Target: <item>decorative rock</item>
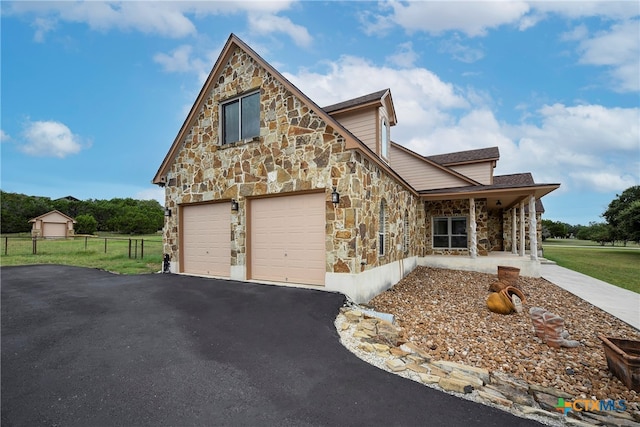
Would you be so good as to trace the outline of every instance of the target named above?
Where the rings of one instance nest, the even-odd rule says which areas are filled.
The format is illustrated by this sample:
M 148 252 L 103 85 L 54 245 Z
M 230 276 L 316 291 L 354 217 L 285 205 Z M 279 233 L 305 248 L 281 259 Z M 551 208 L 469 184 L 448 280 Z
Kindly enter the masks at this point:
M 497 391 L 513 402 L 522 405 L 528 405 L 530 406 L 535 404 L 534 398 L 525 391 L 521 389 L 515 388 L 508 385 L 502 384 L 495 384 L 490 385 L 486 385 L 485 390 L 493 389 Z
M 567 426 L 582 427 L 593 427 L 593 424 L 585 421 L 567 417 L 564 421 Z
M 486 383 L 490 383 L 496 385 L 506 385 L 526 393 L 529 389 L 529 384 L 522 380 L 513 377 L 507 374 L 496 371 L 491 372 L 491 377 L 490 381 L 485 381 Z
M 374 343 L 373 346 L 376 351 L 381 352 L 385 352 L 389 351 L 390 347 L 386 345 L 377 343 Z
M 409 353 L 406 352 L 396 347 L 394 347 L 389 350 L 391 354 L 397 357 L 403 357 L 408 355 Z
M 450 377 L 453 378 L 462 380 L 467 382 L 475 388 L 479 388 L 484 386 L 484 382 L 481 378 L 470 375 L 455 370 L 450 373 Z
M 359 344 L 358 347 L 359 348 L 367 352 L 374 352 L 375 350 L 372 344 L 371 343 L 363 342 Z
M 429 373 L 429 370 L 426 368 L 415 363 L 407 363 L 406 365 L 406 369 L 410 370 L 417 373 Z
M 469 393 L 473 390 L 473 386 L 467 382 L 459 379 L 449 378 L 441 378 L 438 383 L 438 384 L 443 390 L 456 392 L 466 394 L 464 393 Z
M 431 375 L 435 375 L 441 377 L 445 377 L 449 375 L 449 373 L 448 372 L 441 369 L 428 363 L 420 365 L 428 369 L 428 371 Z
M 363 331 L 357 331 L 352 335 L 356 338 L 369 339 L 373 336 Z
M 410 360 L 410 361 L 415 363 L 419 365 L 425 363 L 426 360 L 423 358 L 422 357 L 411 354 L 410 354 L 406 356 L 406 359 Z
M 559 398 L 568 399 L 574 399 L 574 396 L 557 389 L 549 387 L 545 387 L 535 384 L 529 384 L 529 390 L 535 392 L 540 392 L 552 395 Z
M 448 372 L 454 371 L 455 370 L 473 376 L 480 378 L 485 383 L 490 383 L 490 378 L 489 372 L 487 369 L 479 368 L 471 366 L 463 365 L 455 362 L 447 361 L 436 361 L 431 363 L 437 367 Z
M 528 415 L 535 415 L 557 419 L 557 420 L 565 418 L 561 413 L 557 412 L 551 412 L 540 409 L 535 407 L 527 406 L 518 406 L 518 408 L 523 414 Z
M 478 390 L 477 393 L 480 398 L 486 402 L 509 407 L 513 406 L 513 402 L 509 400 L 504 397 L 500 397 L 482 390 Z
M 344 313 L 345 317 L 351 322 L 359 322 L 362 318 L 363 314 L 361 311 L 357 310 L 351 310 Z
M 385 364 L 391 371 L 396 372 L 404 371 L 406 368 L 406 366 L 404 362 L 398 359 L 389 359 L 385 361 Z
M 422 373 L 418 373 L 419 377 L 421 381 L 422 382 L 426 384 L 432 384 L 437 383 L 440 381 L 441 377 L 434 375 Z
M 403 343 L 400 347 L 401 350 L 406 351 L 410 353 L 415 354 L 425 359 L 425 360 L 429 360 L 431 359 L 431 355 L 427 352 L 411 342 Z

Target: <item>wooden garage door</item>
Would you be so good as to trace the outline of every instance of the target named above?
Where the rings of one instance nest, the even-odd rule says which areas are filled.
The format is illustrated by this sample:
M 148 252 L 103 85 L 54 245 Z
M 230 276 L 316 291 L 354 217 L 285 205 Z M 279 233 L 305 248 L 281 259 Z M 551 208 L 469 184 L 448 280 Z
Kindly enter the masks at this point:
M 299 195 L 278 197 L 252 200 L 250 208 L 251 249 L 250 256 L 252 279 L 303 284 L 324 285 L 326 257 L 325 246 L 325 193 L 314 193 Z
M 44 228 L 43 233 L 43 237 L 58 237 L 56 238 L 66 237 L 67 224 L 63 223 L 43 222 L 42 227 Z
M 230 203 L 218 203 L 216 204 L 208 204 L 185 206 L 181 208 L 182 220 L 182 272 L 192 274 L 219 276 L 226 277 L 230 276 L 230 260 L 231 250 L 230 237 L 231 233 L 230 222 Z

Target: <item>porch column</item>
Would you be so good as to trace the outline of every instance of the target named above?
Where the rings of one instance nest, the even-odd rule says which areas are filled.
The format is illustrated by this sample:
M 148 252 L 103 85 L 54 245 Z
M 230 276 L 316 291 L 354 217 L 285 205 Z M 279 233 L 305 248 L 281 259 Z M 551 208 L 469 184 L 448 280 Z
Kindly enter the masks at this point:
M 530 256 L 532 260 L 538 260 L 537 251 L 538 253 L 537 244 L 537 224 L 535 204 L 535 196 L 531 194 L 529 201 L 529 227 L 530 249 Z
M 525 217 L 524 204 L 524 200 L 520 202 L 519 210 L 520 208 L 520 239 L 519 256 L 523 257 L 525 254 L 525 245 L 526 241 L 525 236 Z
M 511 234 L 512 240 L 512 254 L 517 254 L 517 209 L 518 208 L 514 207 L 511 209 L 512 217 L 512 236 Z
M 470 238 L 471 236 L 470 257 L 475 259 L 477 256 L 477 233 L 476 228 L 477 226 L 476 221 L 475 202 L 474 198 L 470 198 L 469 201 L 470 223 Z

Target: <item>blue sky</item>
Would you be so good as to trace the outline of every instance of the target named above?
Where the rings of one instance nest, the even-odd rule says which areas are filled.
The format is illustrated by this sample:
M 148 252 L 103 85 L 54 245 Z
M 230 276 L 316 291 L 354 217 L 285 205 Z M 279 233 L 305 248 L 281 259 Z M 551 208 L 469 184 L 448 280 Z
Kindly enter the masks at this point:
M 1 2 L 1 184 L 1 190 L 55 198 L 71 195 L 82 199 L 124 197 L 163 200 L 163 191 L 150 183 L 230 33 L 236 34 L 320 105 L 327 105 L 390 87 L 399 123 L 392 130 L 392 140 L 426 155 L 494 146 L 499 146 L 501 157 L 495 174 L 531 172 L 538 183 L 562 183 L 561 188 L 543 199 L 547 218 L 580 225 L 603 220 L 600 216 L 615 195 L 640 182 L 640 2 L 559 2 L 365 2 L 309 1 L 207 2 Z

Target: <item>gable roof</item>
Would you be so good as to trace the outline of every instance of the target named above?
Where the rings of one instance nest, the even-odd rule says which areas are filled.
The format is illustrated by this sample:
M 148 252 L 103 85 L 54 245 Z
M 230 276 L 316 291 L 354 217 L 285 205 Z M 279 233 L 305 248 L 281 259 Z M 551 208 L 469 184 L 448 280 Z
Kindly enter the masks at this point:
M 383 161 L 365 144 L 356 137 L 328 113 L 321 108 L 246 44 L 232 33 L 229 37 L 223 49 L 210 72 L 191 109 L 152 181 L 153 184 L 164 185 L 166 174 L 173 160 L 177 154 L 185 138 L 197 119 L 199 112 L 206 100 L 211 89 L 215 84 L 217 75 L 224 67 L 236 48 L 243 50 L 259 65 L 272 75 L 294 95 L 311 108 L 318 116 L 342 135 L 345 140 L 345 148 L 350 149 L 359 149 L 379 167 L 397 180 L 416 196 L 417 192 L 403 178 Z M 388 89 L 384 92 L 390 97 L 390 93 Z
M 385 105 L 388 110 L 388 116 L 391 126 L 397 124 L 397 118 L 391 95 L 391 90 L 388 88 L 382 90 L 358 97 L 335 104 L 323 107 L 324 111 L 332 115 L 341 113 L 357 109 L 368 106 Z
M 76 223 L 76 220 L 61 212 L 57 210 L 53 210 L 34 218 L 30 220 L 29 219 L 29 223 L 35 222 L 53 214 L 58 214 L 62 216 L 68 220 L 69 221 L 73 221 L 71 222 Z
M 470 150 L 431 156 L 426 156 L 426 158 L 440 164 L 448 166 L 455 165 L 488 161 L 492 160 L 495 161 L 499 160 L 499 151 L 498 147 L 491 147 L 487 148 Z

